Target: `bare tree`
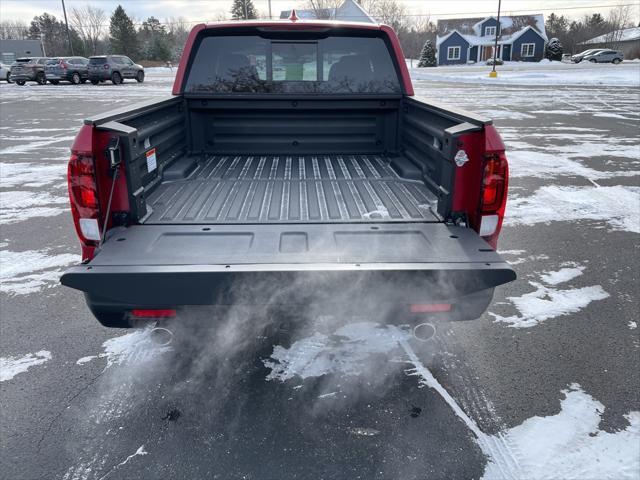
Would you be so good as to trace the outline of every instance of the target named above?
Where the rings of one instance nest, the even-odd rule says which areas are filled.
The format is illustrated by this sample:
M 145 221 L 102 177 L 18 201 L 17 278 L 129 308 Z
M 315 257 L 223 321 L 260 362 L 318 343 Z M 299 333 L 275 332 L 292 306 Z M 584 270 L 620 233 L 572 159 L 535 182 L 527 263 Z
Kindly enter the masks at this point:
M 79 9 L 72 8 L 70 17 L 71 23 L 82 39 L 91 55 L 97 54 L 99 42 L 104 35 L 106 25 L 108 21 L 108 16 L 102 9 L 89 5 Z
M 332 19 L 336 17 L 337 10 L 342 3 L 342 0 L 307 0 L 306 8 L 313 11 L 316 18 L 319 19 Z
M 623 30 L 631 26 L 633 14 L 632 5 L 628 4 L 626 5 L 619 5 L 611 10 L 608 16 L 607 21 L 610 31 L 606 37 L 606 43 L 611 48 L 617 48 L 623 34 Z
M 27 39 L 29 36 L 29 29 L 28 25 L 24 22 L 19 20 L 4 20 L 0 22 L 0 39 Z
M 409 29 L 409 17 L 405 5 L 396 0 L 369 0 L 369 13 L 380 22 L 390 26 L 399 34 L 403 31 Z

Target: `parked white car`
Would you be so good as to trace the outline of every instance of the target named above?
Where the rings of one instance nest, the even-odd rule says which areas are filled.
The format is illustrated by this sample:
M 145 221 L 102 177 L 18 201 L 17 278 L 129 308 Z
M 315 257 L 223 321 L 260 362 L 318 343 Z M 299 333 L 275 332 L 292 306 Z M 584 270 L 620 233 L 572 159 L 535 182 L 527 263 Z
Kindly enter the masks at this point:
M 12 83 L 11 79 L 10 78 L 10 65 L 4 63 L 0 63 L 0 80 L 4 80 L 8 82 L 8 83 Z

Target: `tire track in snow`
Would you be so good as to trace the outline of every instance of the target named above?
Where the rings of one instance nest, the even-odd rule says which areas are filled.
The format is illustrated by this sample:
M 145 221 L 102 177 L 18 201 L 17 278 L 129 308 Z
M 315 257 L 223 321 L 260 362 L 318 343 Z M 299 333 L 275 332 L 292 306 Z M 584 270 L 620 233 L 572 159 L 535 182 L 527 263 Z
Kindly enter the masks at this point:
M 514 452 L 510 446 L 505 434 L 488 435 L 481 431 L 476 422 L 463 410 L 458 403 L 440 383 L 418 357 L 405 338 L 400 335 L 396 326 L 387 326 L 391 333 L 396 335 L 399 344 L 407 356 L 409 363 L 414 367 L 407 372 L 407 374 L 420 377 L 421 383 L 436 391 L 475 436 L 478 445 L 486 456 L 488 461 L 492 461 L 504 479 L 521 478 L 521 473 L 518 458 L 522 458 L 521 452 Z

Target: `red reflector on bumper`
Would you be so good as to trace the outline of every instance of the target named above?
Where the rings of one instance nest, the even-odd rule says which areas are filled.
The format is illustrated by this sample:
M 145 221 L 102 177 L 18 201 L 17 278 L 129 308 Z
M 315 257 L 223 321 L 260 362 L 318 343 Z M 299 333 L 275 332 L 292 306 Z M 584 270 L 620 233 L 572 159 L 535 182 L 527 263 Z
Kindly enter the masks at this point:
M 410 304 L 410 313 L 430 313 L 443 312 L 447 312 L 451 310 L 451 304 L 441 304 Z
M 133 317 L 140 318 L 159 318 L 176 317 L 176 310 L 170 309 L 134 309 L 131 313 Z

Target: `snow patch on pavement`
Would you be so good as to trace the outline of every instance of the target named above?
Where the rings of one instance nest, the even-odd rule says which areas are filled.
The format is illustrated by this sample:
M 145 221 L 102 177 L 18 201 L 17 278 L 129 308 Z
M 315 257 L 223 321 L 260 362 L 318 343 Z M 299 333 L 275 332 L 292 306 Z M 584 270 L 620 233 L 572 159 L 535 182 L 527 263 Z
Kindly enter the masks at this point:
M 544 283 L 551 285 L 558 285 L 556 284 L 567 282 L 581 275 L 586 267 L 577 265 L 579 266 L 561 268 L 560 270 L 547 272 L 541 275 L 540 276 Z
M 46 217 L 55 216 L 68 211 L 68 207 L 69 201 L 68 197 L 56 196 L 46 192 L 24 191 L 0 191 L 0 205 L 2 205 L 2 209 L 0 209 L 0 224 L 8 224 L 22 221 L 36 217 Z
M 518 297 L 506 297 L 519 311 L 518 315 L 504 317 L 491 312 L 489 314 L 493 316 L 497 322 L 507 323 L 510 327 L 519 328 L 526 328 L 535 326 L 543 321 L 577 312 L 587 307 L 591 302 L 608 298 L 609 294 L 599 285 L 579 288 L 563 289 L 554 289 L 535 282 L 529 282 L 536 290 Z
M 264 365 L 272 371 L 267 376 L 267 380 L 278 380 L 282 382 L 297 377 L 303 378 L 318 377 L 329 374 L 348 376 L 360 375 L 366 369 L 371 367 L 370 362 L 373 355 L 390 353 L 398 348 L 398 341 L 403 338 L 409 338 L 411 333 L 398 329 L 391 336 L 388 329 L 371 322 L 360 322 L 347 325 L 337 329 L 333 335 L 327 335 L 316 332 L 311 336 L 297 341 L 288 349 L 281 346 L 275 346 L 270 358 L 263 360 Z
M 517 197 L 509 200 L 505 221 L 505 225 L 531 225 L 556 221 L 565 221 L 592 220 L 605 222 L 613 230 L 640 233 L 640 187 L 632 186 L 590 187 L 559 186 L 543 186 L 532 195 L 527 197 Z
M 24 295 L 34 293 L 57 284 L 62 273 L 61 267 L 65 267 L 72 264 L 80 262 L 80 256 L 75 254 L 51 254 L 46 250 L 41 251 L 31 250 L 16 252 L 8 250 L 0 250 L 0 291 L 12 295 Z
M 640 171 L 600 171 L 583 165 L 576 161 L 565 158 L 554 153 L 545 153 L 528 150 L 514 149 L 509 151 L 508 155 L 509 161 L 509 174 L 513 177 L 521 177 L 554 178 L 560 176 L 579 176 L 596 180 L 608 178 L 632 176 L 640 175 Z M 553 150 L 552 146 L 547 150 Z M 506 143 L 510 146 L 509 142 Z
M 151 330 L 151 326 L 143 329 L 107 340 L 102 345 L 104 350 L 102 353 L 83 357 L 77 360 L 75 364 L 82 365 L 98 358 L 106 358 L 107 362 L 105 369 L 109 368 L 115 365 L 127 365 L 144 363 L 160 356 L 166 352 L 172 351 L 172 347 L 167 345 L 160 345 L 153 340 Z
M 637 322 L 633 321 L 629 321 L 628 324 L 629 329 L 633 330 L 637 328 Z
M 0 357 L 0 382 L 11 380 L 17 375 L 26 371 L 33 366 L 40 365 L 48 361 L 52 358 L 51 352 L 44 350 L 42 350 L 35 353 L 25 355 L 21 357 Z
M 37 137 L 27 138 L 30 140 L 34 140 L 27 143 L 20 143 L 17 145 L 6 147 L 0 150 L 0 155 L 13 155 L 25 153 L 45 147 L 48 147 L 54 144 L 62 142 L 70 142 L 74 140 L 75 136 L 64 136 L 62 137 L 53 137 L 49 138 L 43 137 Z M 25 142 L 25 138 L 20 138 L 21 142 Z M 8 140 L 6 138 L 2 140 Z
M 625 416 L 629 423 L 628 427 L 620 431 L 611 433 L 598 429 L 605 409 L 604 405 L 582 390 L 579 384 L 572 384 L 567 390 L 563 390 L 564 397 L 560 405 L 561 410 L 558 414 L 545 417 L 532 417 L 505 432 L 504 437 L 509 448 L 515 453 L 518 464 L 518 473 L 506 471 L 497 459 L 490 457 L 482 479 L 486 480 L 520 478 L 535 480 L 562 478 L 566 480 L 573 479 L 593 479 L 608 480 L 637 479 L 640 468 L 640 455 L 638 455 L 638 445 L 640 441 L 640 412 L 633 411 Z
M 547 320 L 577 312 L 587 307 L 591 302 L 605 299 L 611 296 L 599 285 L 577 288 L 556 289 L 548 286 L 567 282 L 581 275 L 586 267 L 575 264 L 571 266 L 540 274 L 540 279 L 547 285 L 538 282 L 528 282 L 535 290 L 517 297 L 507 297 L 508 301 L 518 310 L 518 314 L 506 317 L 490 312 L 489 315 L 493 316 L 497 322 L 506 323 L 515 328 L 526 328 L 534 326 Z
M 24 187 L 42 187 L 58 181 L 64 178 L 67 169 L 67 165 L 61 162 L 57 163 L 40 165 L 40 164 L 17 162 L 19 163 L 12 163 L 0 162 L 0 187 L 7 188 L 12 188 L 17 186 Z

